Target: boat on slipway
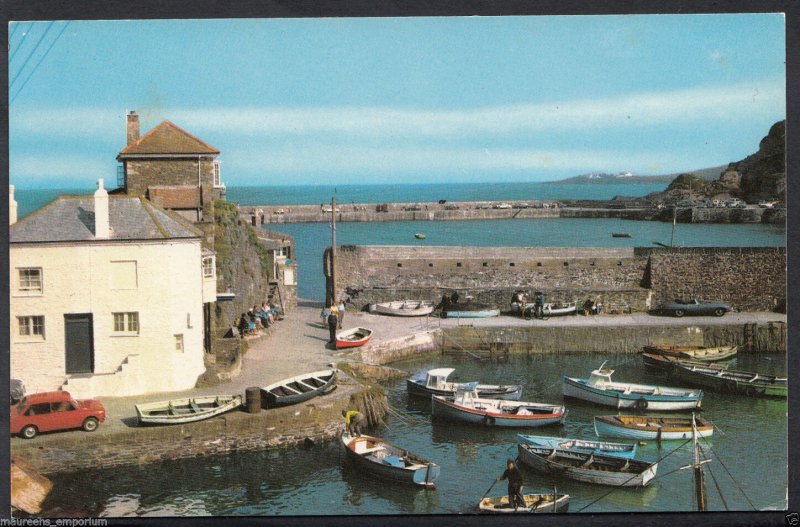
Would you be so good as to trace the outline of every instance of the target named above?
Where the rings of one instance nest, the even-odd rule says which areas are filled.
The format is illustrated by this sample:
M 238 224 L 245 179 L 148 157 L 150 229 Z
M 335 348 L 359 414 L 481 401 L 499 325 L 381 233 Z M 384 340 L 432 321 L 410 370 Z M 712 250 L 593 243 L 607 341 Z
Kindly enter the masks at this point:
M 382 439 L 369 436 L 360 436 L 354 437 L 342 432 L 341 440 L 348 457 L 358 468 L 382 478 L 429 489 L 435 489 L 435 481 L 440 473 L 440 467 L 435 464 L 387 442 Z
M 454 396 L 460 383 L 447 381 L 447 377 L 455 370 L 451 368 L 435 368 L 407 380 L 407 390 L 410 395 L 422 396 L 430 399 L 431 395 Z M 519 400 L 522 393 L 522 385 L 499 385 L 477 384 L 476 389 L 479 397 L 491 399 Z
M 597 437 L 616 437 L 639 440 L 673 440 L 690 439 L 692 435 L 692 417 L 652 417 L 636 416 L 608 415 L 594 417 L 594 427 Z M 696 417 L 696 427 L 698 437 L 709 437 L 713 435 L 713 424 L 703 417 Z
M 563 396 L 569 397 L 619 409 L 626 409 L 666 411 L 690 410 L 700 408 L 703 395 L 702 390 L 689 389 L 616 382 L 610 380 L 614 370 L 608 369 L 603 369 L 605 362 L 599 368 L 593 371 L 588 379 L 563 376 Z
M 657 463 L 651 463 L 639 460 L 571 451 L 538 447 L 526 444 L 518 444 L 519 459 L 521 463 L 537 471 L 583 482 L 602 485 L 608 485 L 618 487 L 643 487 L 648 485 L 656 475 Z
M 479 512 L 487 514 L 519 514 L 542 513 L 564 513 L 568 511 L 570 497 L 569 494 L 524 494 L 523 497 L 526 507 L 520 507 L 516 508 L 510 505 L 508 496 L 494 497 L 487 497 L 482 499 L 478 506 Z
M 267 408 L 279 407 L 299 403 L 330 392 L 336 388 L 337 370 L 329 369 L 300 375 L 283 380 L 261 388 L 262 400 Z
M 479 398 L 475 389 L 477 383 L 460 385 L 454 397 L 432 395 L 432 416 L 487 426 L 508 427 L 538 427 L 558 424 L 562 423 L 566 415 L 566 410 L 564 406 L 522 401 L 510 401 L 499 399 L 483 399 Z
M 359 347 L 368 343 L 373 333 L 371 329 L 358 327 L 342 331 L 336 334 L 336 340 L 335 345 L 336 349 L 352 348 Z
M 482 318 L 499 316 L 501 310 L 488 304 L 484 304 L 471 302 L 463 303 L 452 303 L 442 307 L 442 318 Z
M 517 437 L 523 443 L 538 447 L 565 450 L 603 455 L 608 455 L 617 457 L 634 458 L 636 453 L 636 444 L 607 442 L 601 441 L 554 437 L 518 434 Z
M 671 377 L 695 386 L 699 386 L 723 393 L 739 394 L 753 397 L 757 396 L 783 398 L 787 397 L 788 382 L 787 378 L 741 370 L 733 370 L 721 365 L 690 361 L 685 361 L 658 355 L 642 354 L 645 365 L 663 370 Z
M 153 424 L 157 425 L 184 424 L 203 420 L 211 418 L 234 409 L 243 404 L 241 395 L 230 396 L 220 395 L 178 399 L 149 403 L 135 405 L 138 420 L 139 424 Z
M 431 301 L 421 300 L 403 300 L 401 301 L 388 302 L 373 304 L 370 305 L 370 311 L 383 315 L 407 317 L 423 316 L 431 314 L 435 307 L 435 303 Z
M 644 346 L 642 352 L 651 355 L 659 355 L 678 358 L 684 360 L 689 360 L 705 362 L 713 362 L 728 359 L 736 355 L 738 350 L 737 346 L 723 346 L 706 348 L 702 346 Z

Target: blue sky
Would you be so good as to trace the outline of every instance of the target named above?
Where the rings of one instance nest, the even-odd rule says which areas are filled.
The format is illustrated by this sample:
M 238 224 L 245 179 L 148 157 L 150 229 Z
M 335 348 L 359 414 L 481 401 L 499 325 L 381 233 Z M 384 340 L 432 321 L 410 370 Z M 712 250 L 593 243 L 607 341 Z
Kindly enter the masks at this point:
M 81 185 L 91 189 L 97 178 L 115 181 L 117 153 L 125 146 L 125 112 L 134 108 L 142 118 L 142 133 L 168 119 L 222 151 L 223 179 L 229 185 L 490 181 L 543 181 L 595 171 L 661 174 L 719 165 L 751 155 L 774 122 L 785 118 L 785 27 L 781 14 L 575 16 L 113 21 L 21 22 L 10 25 L 10 182 L 22 188 Z

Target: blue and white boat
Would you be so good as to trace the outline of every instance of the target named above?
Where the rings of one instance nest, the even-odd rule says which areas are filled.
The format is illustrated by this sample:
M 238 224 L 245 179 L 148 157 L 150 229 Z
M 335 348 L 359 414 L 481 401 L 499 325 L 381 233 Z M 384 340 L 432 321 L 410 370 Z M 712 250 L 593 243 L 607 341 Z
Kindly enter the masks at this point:
M 634 444 L 587 440 L 568 438 L 541 436 L 518 434 L 518 438 L 521 442 L 538 447 L 604 455 L 633 459 L 636 453 L 636 445 Z
M 446 305 L 442 307 L 442 318 L 481 318 L 499 316 L 500 310 L 492 305 L 469 302 L 464 303 L 454 303 Z
M 354 437 L 342 432 L 341 440 L 349 459 L 359 468 L 383 478 L 395 481 L 429 489 L 435 489 L 435 481 L 440 473 L 440 467 L 436 464 L 426 460 L 406 450 L 390 444 L 382 439 L 369 436 L 360 436 Z
M 423 396 L 430 399 L 431 395 L 437 395 L 453 397 L 459 386 L 458 382 L 447 381 L 447 377 L 455 370 L 451 368 L 435 368 L 407 380 L 407 388 L 409 395 Z M 522 385 L 497 385 L 477 384 L 476 388 L 479 397 L 489 399 L 520 400 L 522 392 Z
M 700 408 L 703 395 L 703 390 L 666 387 L 617 382 L 610 380 L 614 370 L 608 369 L 603 369 L 605 362 L 599 368 L 593 371 L 588 379 L 563 376 L 563 396 L 569 397 L 619 409 L 629 409 L 659 411 L 667 411 L 690 410 Z

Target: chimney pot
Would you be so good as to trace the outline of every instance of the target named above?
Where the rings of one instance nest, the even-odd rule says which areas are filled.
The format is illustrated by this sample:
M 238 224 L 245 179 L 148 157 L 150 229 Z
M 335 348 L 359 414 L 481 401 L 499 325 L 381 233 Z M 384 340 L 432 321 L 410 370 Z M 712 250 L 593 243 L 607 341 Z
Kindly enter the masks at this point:
M 98 188 L 94 194 L 95 224 L 95 239 L 108 239 L 110 235 L 109 208 L 109 201 L 108 194 L 103 185 L 103 179 L 98 179 Z
M 133 109 L 127 116 L 127 145 L 130 145 L 135 142 L 140 138 L 140 130 L 139 117 Z

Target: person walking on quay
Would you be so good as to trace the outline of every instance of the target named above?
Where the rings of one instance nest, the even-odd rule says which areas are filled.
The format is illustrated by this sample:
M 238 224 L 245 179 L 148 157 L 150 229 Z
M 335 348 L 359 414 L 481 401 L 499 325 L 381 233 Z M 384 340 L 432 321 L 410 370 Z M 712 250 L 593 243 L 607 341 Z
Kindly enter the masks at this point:
M 526 505 L 522 493 L 523 482 L 521 473 L 520 472 L 515 465 L 513 459 L 507 459 L 507 468 L 502 475 L 495 480 L 498 481 L 508 479 L 508 498 L 509 506 L 513 506 L 516 512 L 518 507 L 526 508 Z
M 342 410 L 342 416 L 345 417 L 346 426 L 348 435 L 360 437 L 362 428 L 362 426 L 366 425 L 366 417 L 359 410 Z
M 338 314 L 335 307 L 333 307 L 327 318 L 328 327 L 329 331 L 329 344 L 336 344 L 336 335 L 338 324 Z
M 345 306 L 344 301 L 340 300 L 337 307 L 338 311 L 338 329 L 342 330 L 342 326 L 345 312 Z

